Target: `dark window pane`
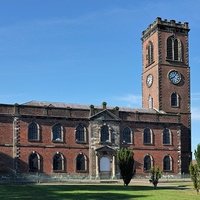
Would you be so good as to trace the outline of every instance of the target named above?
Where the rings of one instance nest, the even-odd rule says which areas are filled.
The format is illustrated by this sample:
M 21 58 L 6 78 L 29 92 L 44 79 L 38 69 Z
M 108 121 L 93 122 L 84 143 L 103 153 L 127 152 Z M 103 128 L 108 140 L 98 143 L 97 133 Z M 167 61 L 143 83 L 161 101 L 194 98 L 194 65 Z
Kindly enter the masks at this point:
M 171 106 L 173 107 L 177 107 L 178 105 L 178 95 L 176 93 L 172 93 L 171 98 Z
M 109 129 L 107 125 L 105 125 L 101 127 L 101 142 L 105 142 L 109 141 Z
M 152 62 L 153 64 L 153 46 L 152 42 L 149 42 L 147 50 L 148 56 L 147 54 L 148 61 L 149 66 Z
M 147 128 L 145 128 L 144 131 L 144 136 L 143 140 L 144 144 L 151 144 L 152 142 L 152 136 L 151 129 Z
M 32 172 L 38 172 L 39 166 L 39 162 L 38 164 L 39 160 L 38 162 L 38 157 L 36 153 L 32 153 L 29 157 L 29 171 Z
M 77 157 L 76 162 L 76 167 L 77 171 L 82 171 L 86 170 L 85 162 L 85 158 L 83 154 L 79 154 Z
M 60 124 L 57 124 L 53 126 L 52 130 L 53 136 L 53 140 L 56 141 L 62 141 L 62 128 Z
M 130 128 L 126 127 L 123 131 L 123 142 L 126 143 L 131 143 L 131 132 Z
M 60 154 L 56 154 L 53 159 L 53 170 L 62 170 L 63 169 L 62 164 L 63 166 L 63 162 L 62 155 Z
M 29 124 L 28 131 L 28 139 L 31 140 L 38 140 L 38 128 L 37 124 L 33 122 L 34 123 Z
M 151 157 L 149 156 L 145 156 L 144 161 L 144 170 L 146 171 L 150 170 L 152 166 L 151 165 Z
M 85 142 L 85 129 L 83 125 L 78 125 L 78 127 L 76 129 L 76 141 L 79 142 Z
M 172 45 L 173 41 L 172 37 L 169 37 L 167 40 L 167 59 L 171 59 L 172 61 L 173 57 L 173 43 Z
M 170 133 L 169 129 L 165 128 L 163 131 L 163 144 L 170 144 Z
M 174 41 L 174 60 L 178 61 L 179 60 L 178 51 L 178 41 L 176 38 Z
M 163 162 L 163 170 L 166 171 L 170 171 L 171 169 L 171 164 L 170 157 L 169 156 L 165 156 Z

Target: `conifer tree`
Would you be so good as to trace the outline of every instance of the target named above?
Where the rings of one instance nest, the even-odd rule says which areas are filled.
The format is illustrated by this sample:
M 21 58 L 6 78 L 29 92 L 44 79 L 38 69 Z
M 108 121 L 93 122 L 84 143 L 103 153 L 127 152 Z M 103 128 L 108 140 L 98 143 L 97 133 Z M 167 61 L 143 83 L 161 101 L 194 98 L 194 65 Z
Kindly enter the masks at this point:
M 128 185 L 130 182 L 135 172 L 134 171 L 134 160 L 133 155 L 134 155 L 132 151 L 126 148 L 122 148 L 118 151 L 117 155 L 119 167 L 123 181 L 124 181 L 124 185 L 128 186 Z
M 189 167 L 191 179 L 192 179 L 194 188 L 197 192 L 198 195 L 200 188 L 200 143 L 199 145 L 198 143 L 197 148 L 194 153 L 196 161 L 196 164 L 194 164 L 191 162 Z

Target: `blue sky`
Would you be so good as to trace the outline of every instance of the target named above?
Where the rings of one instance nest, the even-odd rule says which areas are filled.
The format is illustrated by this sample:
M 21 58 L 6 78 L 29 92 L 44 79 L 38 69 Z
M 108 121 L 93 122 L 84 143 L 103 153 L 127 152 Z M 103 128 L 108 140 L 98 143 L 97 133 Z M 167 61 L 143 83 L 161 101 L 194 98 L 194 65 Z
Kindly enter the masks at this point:
M 189 37 L 190 53 L 191 81 L 192 109 L 192 141 L 193 151 L 200 142 L 199 130 L 200 128 L 200 101 L 199 74 L 200 56 L 198 47 L 200 46 L 199 34 L 200 32 L 200 1 L 196 0 L 139 0 L 141 1 L 133 0 L 0 0 L 0 83 L 1 87 L 0 98 L 0 103 L 23 103 L 31 100 L 100 105 L 104 100 L 111 106 L 141 107 L 141 75 L 142 63 L 141 34 L 143 30 L 159 16 L 163 19 L 172 19 L 183 22 L 188 21 L 191 29 Z

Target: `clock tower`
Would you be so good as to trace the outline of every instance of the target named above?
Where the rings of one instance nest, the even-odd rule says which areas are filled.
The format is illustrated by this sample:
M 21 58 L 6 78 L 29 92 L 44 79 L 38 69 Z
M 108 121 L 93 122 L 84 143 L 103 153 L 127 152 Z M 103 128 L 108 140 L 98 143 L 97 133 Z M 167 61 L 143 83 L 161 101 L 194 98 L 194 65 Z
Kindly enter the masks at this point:
M 161 18 L 157 18 L 143 33 L 142 38 L 143 65 L 142 76 L 142 104 L 143 108 L 154 109 L 159 112 L 177 115 L 180 117 L 181 135 L 180 145 L 181 157 L 181 163 L 182 173 L 188 173 L 188 166 L 191 159 L 191 124 L 190 101 L 190 70 L 189 63 L 188 40 L 189 27 L 187 22 L 181 23 L 174 20 L 162 20 Z

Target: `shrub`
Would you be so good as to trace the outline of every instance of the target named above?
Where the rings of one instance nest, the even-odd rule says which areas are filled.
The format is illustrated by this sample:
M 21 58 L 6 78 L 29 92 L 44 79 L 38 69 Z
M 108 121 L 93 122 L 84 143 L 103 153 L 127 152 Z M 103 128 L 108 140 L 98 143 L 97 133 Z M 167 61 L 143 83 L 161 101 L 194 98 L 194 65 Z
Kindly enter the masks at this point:
M 124 182 L 124 186 L 125 184 L 127 187 L 130 182 L 135 172 L 134 171 L 134 161 L 133 154 L 134 156 L 133 152 L 126 148 L 122 148 L 118 151 L 117 155 L 119 166 L 120 171 L 122 178 Z
M 157 187 L 157 183 L 158 185 L 159 180 L 162 176 L 162 171 L 158 168 L 160 167 L 153 167 L 150 172 L 151 173 L 151 177 L 149 181 L 154 185 L 154 189 L 158 188 Z

